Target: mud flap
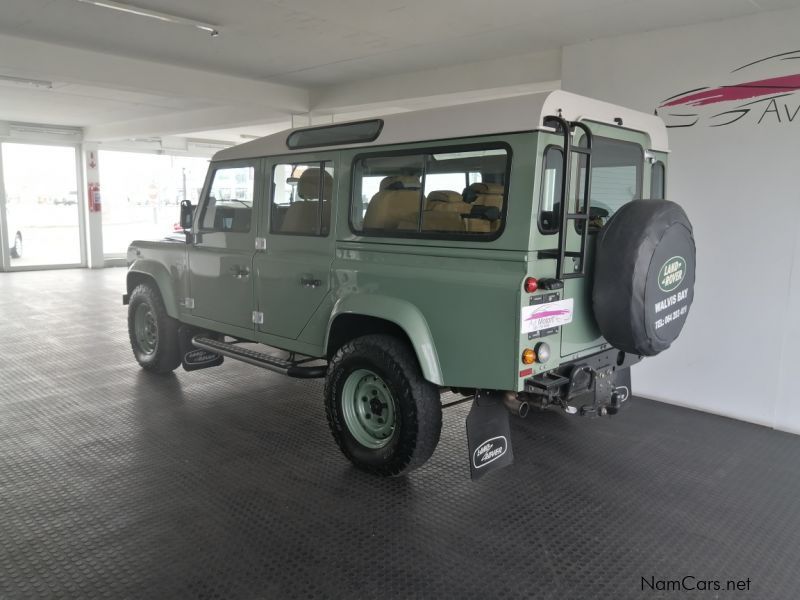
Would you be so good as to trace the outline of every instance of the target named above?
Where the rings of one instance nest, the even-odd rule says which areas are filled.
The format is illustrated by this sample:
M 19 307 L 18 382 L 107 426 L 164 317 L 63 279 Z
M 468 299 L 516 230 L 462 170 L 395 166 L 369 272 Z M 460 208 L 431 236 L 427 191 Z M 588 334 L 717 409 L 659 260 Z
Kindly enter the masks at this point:
M 471 478 L 475 480 L 482 477 L 487 473 L 511 465 L 513 461 L 513 453 L 510 433 L 509 414 L 502 401 L 503 393 L 479 391 L 476 395 L 470 412 L 466 420 L 466 424 L 469 453 Z
M 182 356 L 182 365 L 185 371 L 192 371 L 217 366 L 222 364 L 225 359 L 222 355 L 207 350 L 194 347 L 191 342 L 192 337 L 197 334 L 197 330 L 188 326 L 182 325 L 178 329 L 180 351 Z

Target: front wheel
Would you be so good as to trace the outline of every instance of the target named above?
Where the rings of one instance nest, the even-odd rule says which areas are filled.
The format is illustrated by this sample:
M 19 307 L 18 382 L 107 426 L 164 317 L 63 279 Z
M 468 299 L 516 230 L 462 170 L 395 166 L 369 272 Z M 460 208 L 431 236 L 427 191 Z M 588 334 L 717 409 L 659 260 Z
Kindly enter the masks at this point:
M 134 356 L 141 367 L 149 371 L 162 374 L 171 372 L 181 364 L 178 333 L 178 322 L 168 315 L 159 291 L 152 285 L 145 283 L 137 286 L 131 293 L 129 301 L 128 320 L 129 337 Z
M 341 450 L 356 467 L 375 474 L 386 476 L 404 474 L 425 463 L 432 454 L 438 442 L 441 430 L 442 416 L 438 387 L 424 379 L 417 360 L 408 344 L 394 337 L 385 335 L 368 335 L 351 341 L 340 349 L 331 361 L 326 378 L 325 391 L 326 412 L 333 436 Z

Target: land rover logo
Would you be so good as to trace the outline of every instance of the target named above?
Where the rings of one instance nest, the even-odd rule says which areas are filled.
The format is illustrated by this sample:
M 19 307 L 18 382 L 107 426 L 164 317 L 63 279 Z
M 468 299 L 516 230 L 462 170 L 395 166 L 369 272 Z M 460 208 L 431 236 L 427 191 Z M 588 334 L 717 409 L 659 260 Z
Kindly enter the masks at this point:
M 184 357 L 185 362 L 190 365 L 200 365 L 217 360 L 220 356 L 219 354 L 202 349 L 196 349 L 186 353 Z
M 508 444 L 505 436 L 498 436 L 489 439 L 479 445 L 473 453 L 473 462 L 474 468 L 478 469 L 487 465 L 497 460 L 507 453 L 508 448 Z
M 661 268 L 659 272 L 658 279 L 659 288 L 665 292 L 670 292 L 679 286 L 685 277 L 686 271 L 686 261 L 681 256 L 676 256 L 667 260 Z

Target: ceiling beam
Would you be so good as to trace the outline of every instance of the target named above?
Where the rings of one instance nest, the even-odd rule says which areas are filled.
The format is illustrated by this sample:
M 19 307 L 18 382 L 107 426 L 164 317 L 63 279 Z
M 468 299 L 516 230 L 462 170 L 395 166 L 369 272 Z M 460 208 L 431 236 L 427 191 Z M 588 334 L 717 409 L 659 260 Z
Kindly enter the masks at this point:
M 149 93 L 179 98 L 188 97 L 220 105 L 259 106 L 288 113 L 309 111 L 309 95 L 307 90 L 297 87 L 231 76 L 166 64 L 63 46 L 0 34 L 0 74 L 72 83 L 87 84 L 114 89 Z
M 92 141 L 117 140 L 144 137 L 158 137 L 184 135 L 190 132 L 260 125 L 271 123 L 284 123 L 287 128 L 291 120 L 291 116 L 283 112 L 266 110 L 260 107 L 232 107 L 228 106 L 175 112 L 158 116 L 91 126 L 84 128 L 84 139 Z

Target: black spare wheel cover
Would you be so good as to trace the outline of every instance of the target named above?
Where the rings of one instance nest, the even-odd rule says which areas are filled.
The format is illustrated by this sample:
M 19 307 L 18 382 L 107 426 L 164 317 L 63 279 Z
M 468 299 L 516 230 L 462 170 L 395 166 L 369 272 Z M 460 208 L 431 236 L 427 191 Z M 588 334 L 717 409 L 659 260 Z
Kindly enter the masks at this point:
M 681 332 L 687 317 L 694 293 L 696 253 L 692 227 L 683 209 L 676 203 L 664 200 L 636 200 L 622 206 L 609 220 L 598 234 L 595 263 L 593 291 L 593 307 L 596 320 L 605 339 L 615 347 L 626 352 L 646 356 L 653 356 L 668 348 Z

